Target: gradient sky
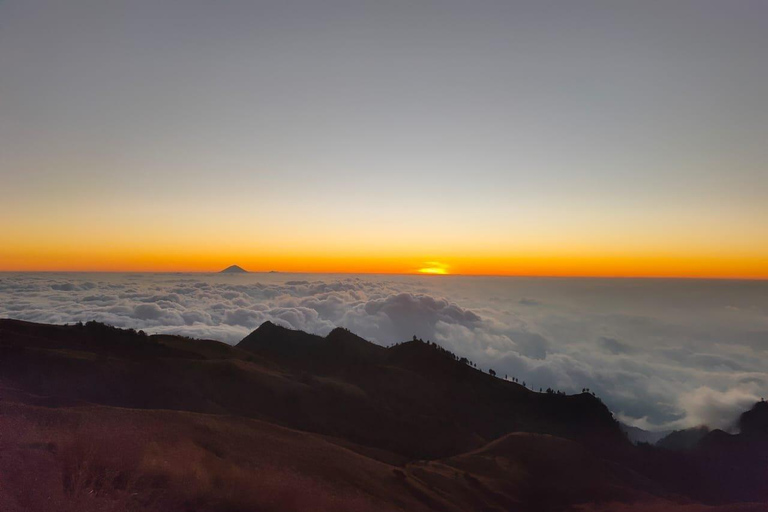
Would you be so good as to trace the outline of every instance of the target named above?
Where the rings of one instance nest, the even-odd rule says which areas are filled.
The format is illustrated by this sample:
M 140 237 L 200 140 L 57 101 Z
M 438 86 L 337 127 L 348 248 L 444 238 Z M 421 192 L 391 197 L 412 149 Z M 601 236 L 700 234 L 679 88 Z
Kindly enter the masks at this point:
M 5 1 L 0 2 L 0 270 L 217 270 L 234 262 L 252 270 L 382 272 L 412 272 L 429 267 L 453 273 L 723 277 L 768 277 L 768 1 L 552 2 L 178 1 Z

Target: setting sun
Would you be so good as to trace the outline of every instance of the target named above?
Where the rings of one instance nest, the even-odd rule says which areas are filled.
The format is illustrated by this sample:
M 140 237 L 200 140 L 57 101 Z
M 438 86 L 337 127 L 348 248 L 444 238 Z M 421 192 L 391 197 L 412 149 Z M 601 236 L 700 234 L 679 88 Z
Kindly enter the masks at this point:
M 448 265 L 437 262 L 427 262 L 424 264 L 428 266 L 418 269 L 418 273 L 422 274 L 439 275 L 443 275 L 448 274 Z

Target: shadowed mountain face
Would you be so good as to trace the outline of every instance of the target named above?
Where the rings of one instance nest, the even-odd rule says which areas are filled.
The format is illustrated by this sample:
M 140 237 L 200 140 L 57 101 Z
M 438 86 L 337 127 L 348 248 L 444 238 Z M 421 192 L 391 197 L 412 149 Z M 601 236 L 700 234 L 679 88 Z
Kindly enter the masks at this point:
M 291 330 L 267 322 L 234 347 L 217 342 L 172 336 L 151 336 L 92 323 L 81 326 L 53 326 L 0 319 L 0 479 L 0 510 L 133 510 L 441 510 L 565 510 L 577 505 L 583 510 L 698 510 L 697 501 L 728 510 L 765 510 L 743 502 L 767 501 L 765 451 L 765 408 L 761 403 L 742 417 L 742 435 L 720 437 L 711 433 L 685 452 L 631 446 L 606 407 L 591 394 L 565 395 L 539 393 L 480 371 L 436 345 L 413 340 L 384 349 L 340 328 L 323 337 Z M 727 462 L 727 475 L 717 461 Z
M 608 445 L 623 445 L 626 441 L 607 408 L 596 398 L 588 394 L 565 396 L 534 392 L 520 385 L 490 376 L 458 360 L 453 354 L 421 341 L 410 341 L 388 348 L 372 344 L 344 329 L 337 328 L 324 338 L 284 328 L 267 322 L 236 346 L 276 362 L 301 374 L 342 382 L 349 386 L 349 396 L 339 397 L 347 412 L 339 411 L 347 425 L 359 423 L 362 428 L 358 431 L 345 433 L 363 442 L 415 457 L 443 457 L 478 447 L 511 431 L 539 432 L 577 439 L 598 449 Z

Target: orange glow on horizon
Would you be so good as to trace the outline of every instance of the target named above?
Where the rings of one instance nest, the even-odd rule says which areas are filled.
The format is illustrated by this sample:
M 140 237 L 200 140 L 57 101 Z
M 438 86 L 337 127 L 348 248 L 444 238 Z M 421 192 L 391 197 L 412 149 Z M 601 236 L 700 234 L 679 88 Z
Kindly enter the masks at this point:
M 735 218 L 706 223 L 706 230 L 699 221 L 659 224 L 632 224 L 625 220 L 611 218 L 594 225 L 588 218 L 566 229 L 555 219 L 521 222 L 490 218 L 487 223 L 462 221 L 462 217 L 450 217 L 427 228 L 409 222 L 415 213 L 393 209 L 383 216 L 310 216 L 288 209 L 276 216 L 256 215 L 244 201 L 229 201 L 221 211 L 210 212 L 210 207 L 195 209 L 186 204 L 156 202 L 128 208 L 119 203 L 81 201 L 77 207 L 62 208 L 55 214 L 20 203 L 14 211 L 6 204 L 8 222 L 0 226 L 0 271 L 198 272 L 216 272 L 235 264 L 253 272 L 417 274 L 422 275 L 471 275 L 768 279 L 768 239 L 760 222 L 738 224 Z M 101 217 L 90 214 L 95 210 L 107 212 Z
M 744 256 L 693 256 L 682 254 L 657 255 L 651 254 L 556 254 L 548 253 L 532 254 L 510 253 L 497 255 L 475 254 L 446 254 L 438 261 L 411 254 L 354 253 L 350 254 L 289 252 L 261 250 L 201 251 L 170 250 L 166 252 L 99 246 L 58 247 L 55 251 L 30 248 L 9 253 L 0 251 L 0 271 L 153 272 L 217 272 L 234 263 L 252 272 L 336 273 L 408 274 L 431 275 L 489 275 L 512 276 L 687 278 L 768 279 L 768 258 Z

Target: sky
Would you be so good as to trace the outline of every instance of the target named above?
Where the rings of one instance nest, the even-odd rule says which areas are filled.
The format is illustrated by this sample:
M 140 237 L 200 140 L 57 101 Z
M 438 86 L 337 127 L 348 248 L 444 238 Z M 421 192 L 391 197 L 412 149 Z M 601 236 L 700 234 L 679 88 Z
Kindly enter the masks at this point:
M 415 273 L 421 271 L 466 274 L 768 278 L 768 3 L 761 1 L 426 1 L 200 1 L 2 0 L 0 14 L 0 270 L 214 271 L 232 264 L 263 271 Z
M 494 369 L 499 377 L 515 378 L 535 389 L 551 387 L 571 394 L 587 387 L 594 391 L 622 422 L 654 430 L 704 425 L 732 430 L 738 415 L 768 393 L 768 282 L 735 280 L 611 279 L 393 275 L 144 273 L 0 273 L 0 317 L 56 324 L 95 320 L 116 326 L 220 340 L 234 345 L 264 321 L 323 335 L 340 325 L 382 346 L 409 340 L 414 335 L 433 341 L 474 363 L 482 370 Z

